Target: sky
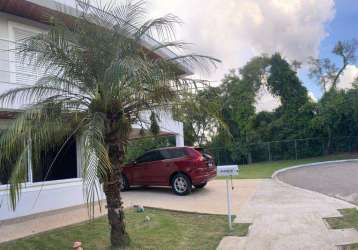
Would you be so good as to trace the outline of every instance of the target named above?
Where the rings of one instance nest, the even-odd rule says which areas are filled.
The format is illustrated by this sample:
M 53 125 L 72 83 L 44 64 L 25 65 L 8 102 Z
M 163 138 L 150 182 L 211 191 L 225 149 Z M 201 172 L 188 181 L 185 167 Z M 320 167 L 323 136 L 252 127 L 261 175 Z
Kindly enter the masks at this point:
M 147 0 L 147 9 L 149 18 L 162 16 L 169 13 L 176 15 L 182 20 L 182 24 L 176 29 L 177 40 L 181 40 L 192 44 L 190 50 L 194 52 L 212 56 L 222 60 L 221 64 L 209 74 L 202 75 L 197 71 L 195 77 L 211 80 L 216 86 L 231 69 L 237 69 L 245 65 L 252 57 L 264 53 L 271 54 L 279 51 L 287 60 L 296 60 L 305 63 L 310 56 L 323 58 L 327 57 L 339 64 L 337 58 L 333 56 L 331 52 L 336 42 L 340 40 L 350 40 L 358 37 L 358 0 L 352 0 L 221 0 Z M 313 99 L 319 99 L 323 93 L 320 87 L 314 80 L 309 79 L 307 67 L 304 63 L 298 73 L 301 80 L 308 90 L 310 95 Z M 271 110 L 279 105 L 278 99 L 271 96 L 267 90 L 261 89 L 257 98 L 257 110 Z M 358 76 L 358 67 L 354 65 L 349 65 L 343 75 L 340 84 L 341 88 L 349 88 L 353 79 Z M 57 0 L 68 3 L 74 0 Z

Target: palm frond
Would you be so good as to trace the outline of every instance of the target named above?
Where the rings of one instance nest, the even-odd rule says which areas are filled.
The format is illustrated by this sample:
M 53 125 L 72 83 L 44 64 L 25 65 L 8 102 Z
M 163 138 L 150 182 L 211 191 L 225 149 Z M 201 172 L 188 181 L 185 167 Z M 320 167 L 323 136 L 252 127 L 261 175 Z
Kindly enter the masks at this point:
M 176 25 L 182 22 L 181 21 L 177 16 L 170 14 L 166 15 L 166 16 L 146 21 L 137 31 L 134 35 L 134 36 L 138 41 L 145 38 L 142 37 L 146 35 L 147 35 L 151 38 L 155 38 L 159 40 L 160 41 L 164 41 L 171 40 L 175 39 L 175 25 Z
M 84 129 L 81 134 L 81 141 L 82 157 L 83 161 L 82 170 L 84 197 L 87 202 L 89 214 L 93 219 L 94 205 L 95 201 L 100 201 L 100 182 L 106 180 L 108 175 L 112 172 L 112 165 L 109 158 L 107 150 L 104 143 L 104 124 L 103 117 L 99 114 L 95 113 L 90 121 Z
M 20 198 L 21 193 L 22 183 L 26 182 L 28 170 L 27 166 L 28 152 L 29 148 L 28 146 L 24 146 L 19 156 L 18 156 L 13 168 L 9 181 L 10 189 L 9 187 L 10 197 L 10 205 L 13 210 L 16 208 L 17 203 Z
M 168 61 L 176 62 L 177 63 L 181 63 L 192 69 L 196 68 L 202 70 L 206 72 L 210 71 L 212 67 L 216 68 L 217 64 L 222 62 L 220 60 L 216 58 L 204 55 L 198 54 L 188 54 L 186 55 L 181 55 L 168 59 Z

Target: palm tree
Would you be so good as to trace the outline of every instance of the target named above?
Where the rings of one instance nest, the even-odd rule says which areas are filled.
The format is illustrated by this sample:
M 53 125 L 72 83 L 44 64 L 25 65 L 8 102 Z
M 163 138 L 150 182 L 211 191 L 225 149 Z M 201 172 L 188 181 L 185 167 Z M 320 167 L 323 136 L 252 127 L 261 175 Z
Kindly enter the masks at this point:
M 49 31 L 25 40 L 18 47 L 23 58 L 44 69 L 46 73 L 34 86 L 16 88 L 8 91 L 0 96 L 2 107 L 20 102 L 28 105 L 0 139 L 1 162 L 16 158 L 9 181 L 11 202 L 14 210 L 21 193 L 21 183 L 26 180 L 26 165 L 28 148 L 32 147 L 32 161 L 39 161 L 41 152 L 58 143 L 62 145 L 60 151 L 72 136 L 80 135 L 80 142 L 83 153 L 82 176 L 88 204 L 93 204 L 97 197 L 101 184 L 105 193 L 111 232 L 111 244 L 116 247 L 126 244 L 127 240 L 120 189 L 121 182 L 120 173 L 127 143 L 134 123 L 143 122 L 141 115 L 142 111 L 150 111 L 152 127 L 155 128 L 157 111 L 172 103 L 180 103 L 183 98 L 182 93 L 196 83 L 192 80 L 179 78 L 183 71 L 179 64 L 189 67 L 196 66 L 206 69 L 220 61 L 213 58 L 201 55 L 187 54 L 165 58 L 157 56 L 161 49 L 182 49 L 185 43 L 175 41 L 174 28 L 179 19 L 171 15 L 143 22 L 145 13 L 144 2 L 129 2 L 119 5 L 109 5 L 94 7 L 87 1 L 77 1 L 81 15 L 75 18 L 64 15 L 56 15 L 49 18 L 50 26 Z M 149 48 L 142 45 L 152 37 L 162 42 Z

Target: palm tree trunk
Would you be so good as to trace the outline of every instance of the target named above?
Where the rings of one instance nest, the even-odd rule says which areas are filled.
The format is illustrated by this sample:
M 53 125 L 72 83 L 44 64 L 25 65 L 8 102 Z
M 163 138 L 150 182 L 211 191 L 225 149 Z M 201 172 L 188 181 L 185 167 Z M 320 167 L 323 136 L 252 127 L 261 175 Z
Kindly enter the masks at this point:
M 128 236 L 126 232 L 125 225 L 123 206 L 123 204 L 120 192 L 120 187 L 121 183 L 120 176 L 120 169 L 123 159 L 124 152 L 122 143 L 118 142 L 109 142 L 107 141 L 109 157 L 111 161 L 112 165 L 112 171 L 109 175 L 107 181 L 104 182 L 104 192 L 106 196 L 108 215 L 108 220 L 111 228 L 110 237 L 112 247 L 118 247 L 127 245 L 128 241 Z

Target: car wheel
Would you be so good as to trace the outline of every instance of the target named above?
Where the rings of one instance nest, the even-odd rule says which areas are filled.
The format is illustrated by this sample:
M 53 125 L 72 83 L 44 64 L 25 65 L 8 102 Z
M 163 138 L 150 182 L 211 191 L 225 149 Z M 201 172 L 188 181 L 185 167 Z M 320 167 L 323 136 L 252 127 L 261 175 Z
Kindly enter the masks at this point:
M 180 173 L 178 174 L 177 174 L 173 177 L 171 185 L 172 187 L 173 192 L 178 195 L 186 195 L 190 193 L 192 185 L 190 179 L 185 175 Z
M 195 188 L 200 189 L 206 186 L 207 182 L 203 183 L 197 185 L 194 185 Z
M 121 174 L 120 181 L 121 181 L 120 188 L 121 191 L 127 191 L 129 189 L 129 185 L 127 177 L 125 175 Z

